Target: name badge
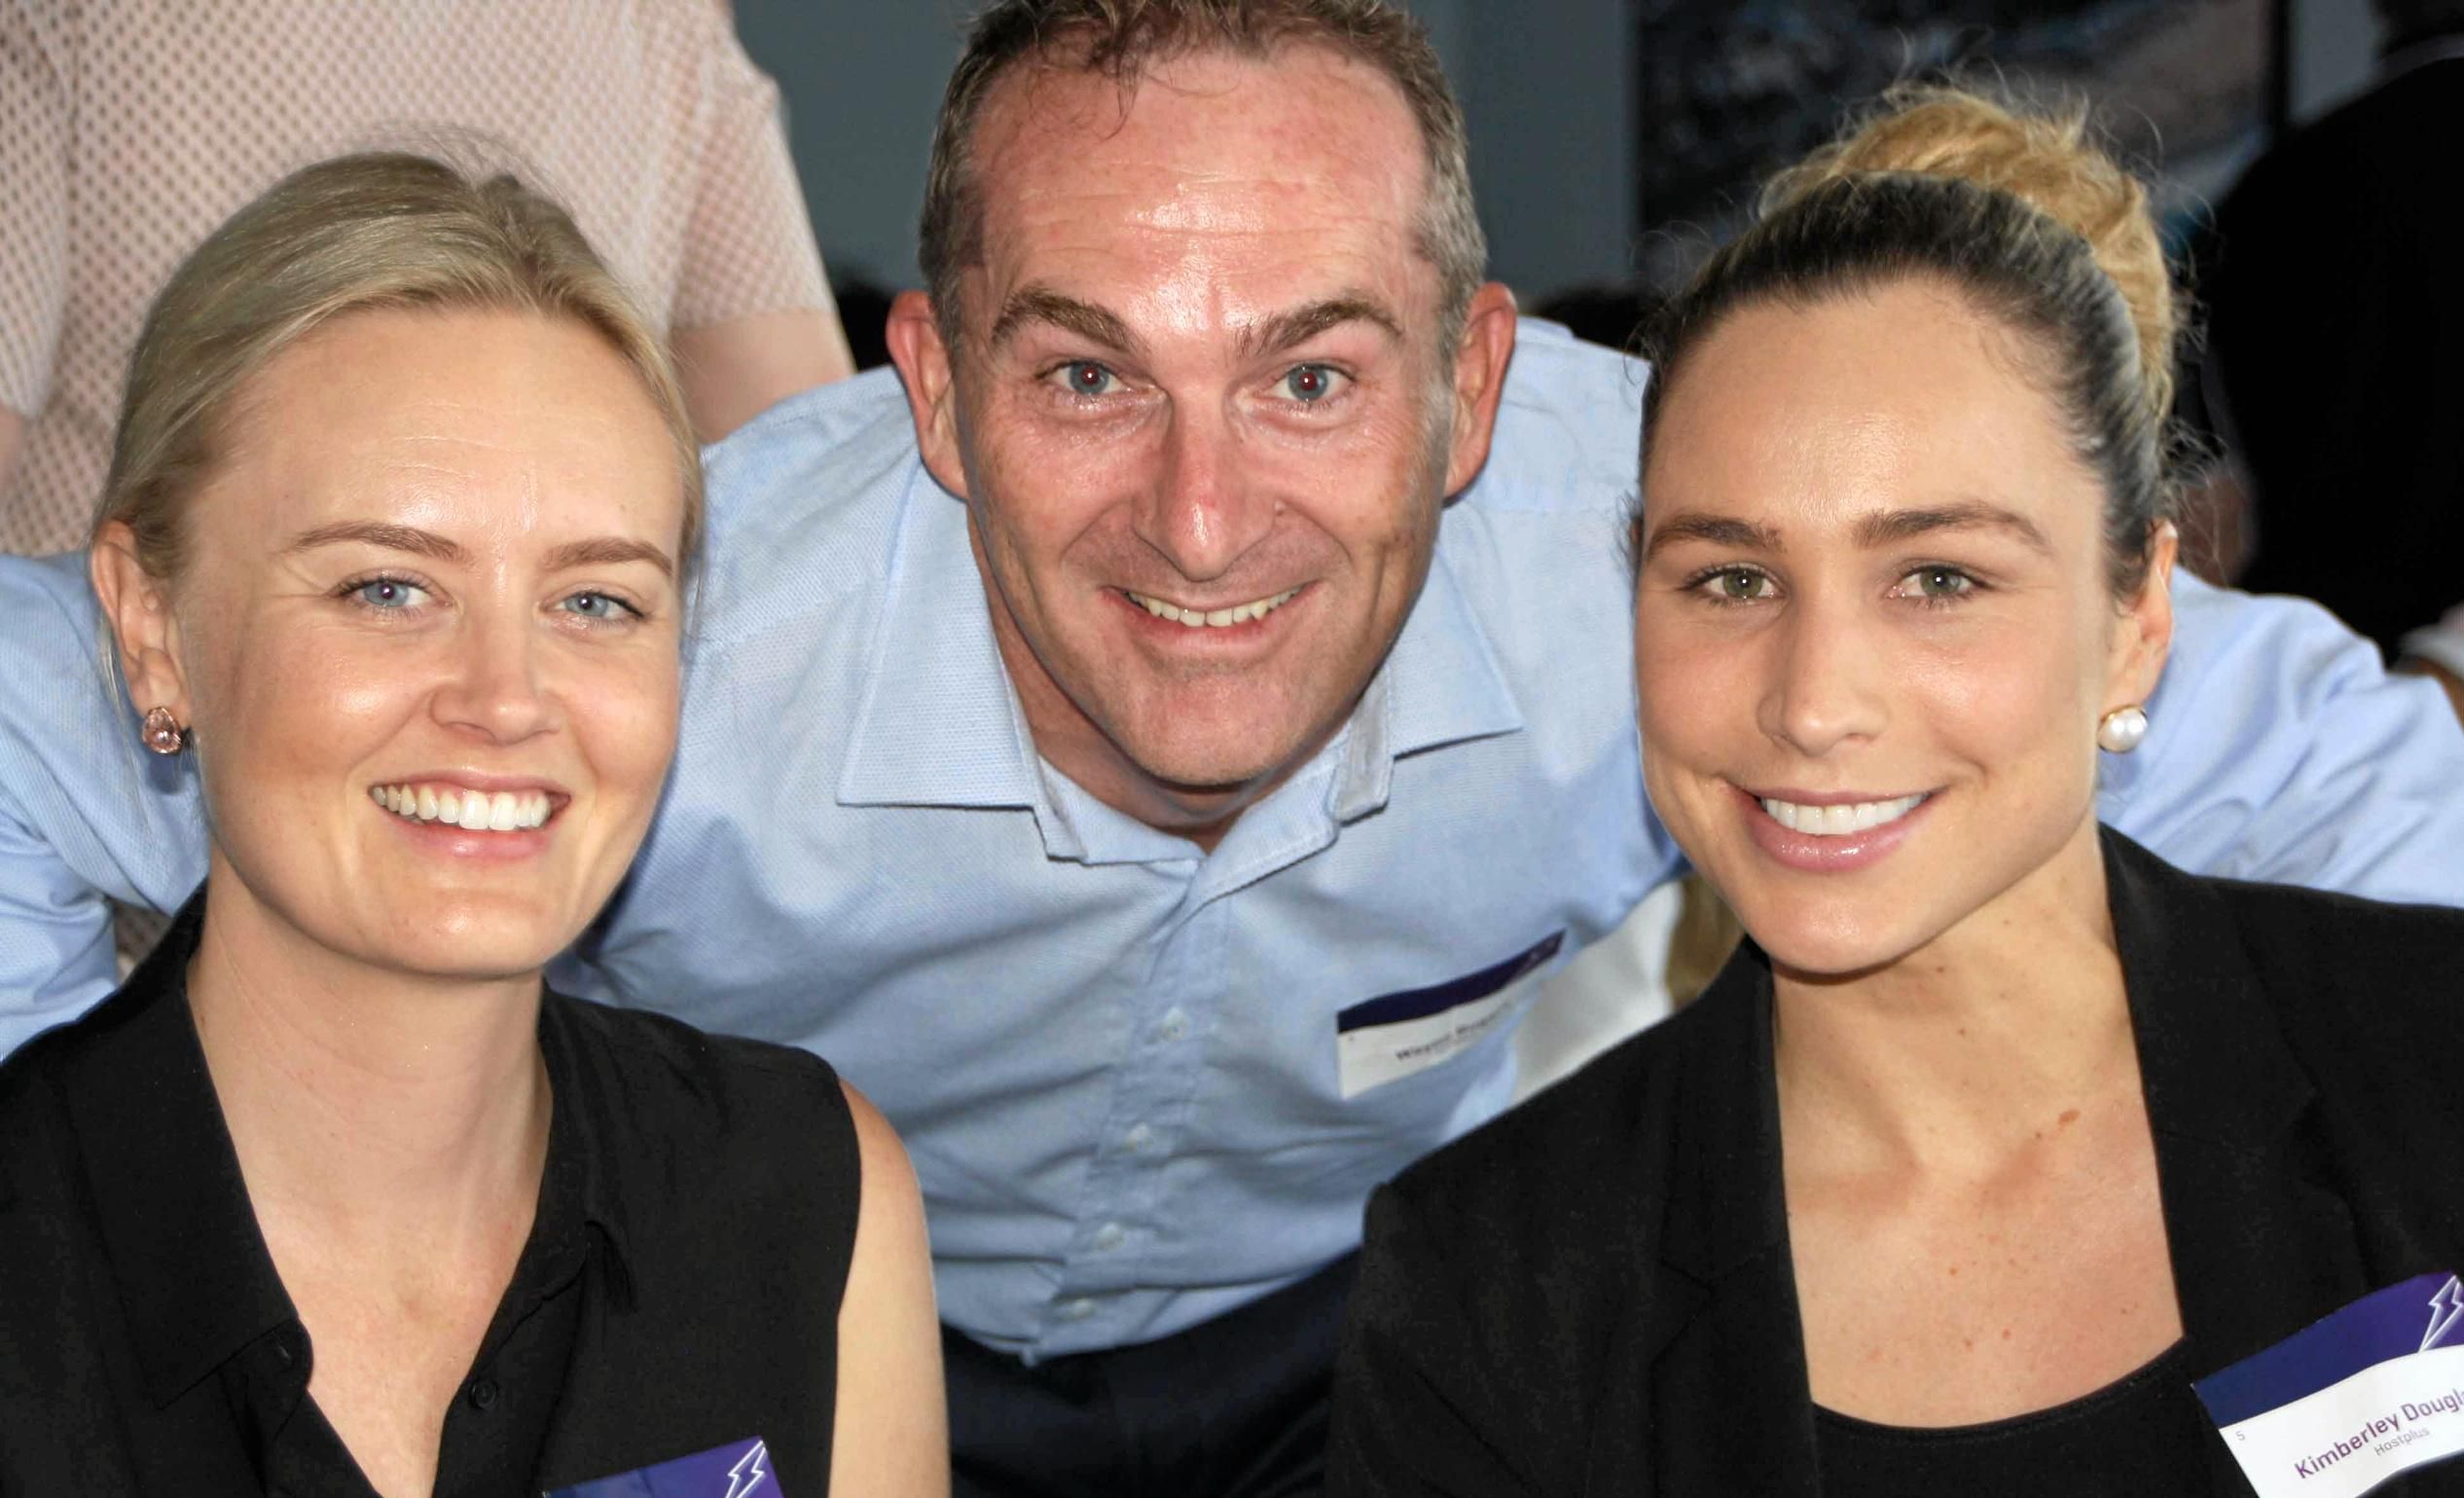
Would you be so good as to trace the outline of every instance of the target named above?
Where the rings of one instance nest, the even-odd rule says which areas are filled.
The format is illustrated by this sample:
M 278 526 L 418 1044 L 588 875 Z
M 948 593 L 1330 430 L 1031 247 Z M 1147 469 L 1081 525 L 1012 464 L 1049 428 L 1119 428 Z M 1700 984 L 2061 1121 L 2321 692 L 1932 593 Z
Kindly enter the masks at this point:
M 1566 934 L 1562 930 L 1512 958 L 1446 983 L 1379 997 L 1347 1007 L 1336 1016 L 1339 1091 L 1346 1100 L 1443 1062 L 1480 1041 L 1503 1022 L 1521 994 L 1515 985 L 1529 978 L 1561 951 Z
M 544 1498 L 784 1498 L 771 1469 L 764 1440 L 749 1438 L 658 1464 L 553 1490 Z
M 2464 1451 L 2464 1288 L 2453 1274 L 2430 1273 L 2380 1290 L 2309 1326 L 2276 1345 L 2193 1384 L 2259 1498 L 2301 1493 L 2312 1498 L 2351 1498 L 2410 1470 Z

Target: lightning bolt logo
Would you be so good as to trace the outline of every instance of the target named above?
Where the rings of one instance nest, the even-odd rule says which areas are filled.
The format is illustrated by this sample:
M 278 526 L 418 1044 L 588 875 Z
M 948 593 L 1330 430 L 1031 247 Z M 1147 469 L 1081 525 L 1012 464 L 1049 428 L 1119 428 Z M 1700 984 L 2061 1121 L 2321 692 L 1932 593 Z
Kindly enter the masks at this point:
M 2432 1316 L 2419 1350 L 2426 1351 L 2441 1341 L 2464 1315 L 2464 1289 L 2456 1276 L 2451 1275 L 2429 1300 Z
M 729 1472 L 730 1485 L 724 1498 L 744 1498 L 755 1491 L 767 1480 L 766 1461 L 766 1443 L 757 1440 Z M 2449 1287 L 2450 1292 L 2455 1288 L 2451 1280 Z

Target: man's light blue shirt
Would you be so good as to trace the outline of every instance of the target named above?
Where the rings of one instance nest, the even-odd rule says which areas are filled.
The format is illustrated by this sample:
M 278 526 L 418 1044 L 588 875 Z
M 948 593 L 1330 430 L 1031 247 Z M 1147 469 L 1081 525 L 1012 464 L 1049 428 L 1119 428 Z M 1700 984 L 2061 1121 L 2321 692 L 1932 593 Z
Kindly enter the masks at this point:
M 884 372 L 788 401 L 709 453 L 711 563 L 697 603 L 678 752 L 667 798 L 626 891 L 552 978 L 565 990 L 817 1049 L 873 1097 L 903 1134 L 926 1191 L 944 1319 L 986 1341 L 1037 1357 L 1136 1342 L 1186 1328 L 1312 1272 L 1355 1247 L 1369 1187 L 1505 1106 L 1514 1078 L 1509 1034 L 1540 971 L 1610 930 L 1680 859 L 1642 798 L 1632 713 L 1629 595 L 1618 527 L 1634 483 L 1641 366 L 1526 323 L 1488 468 L 1448 509 L 1429 581 L 1395 646 L 1339 737 L 1207 854 L 1103 806 L 1039 760 L 995 647 L 960 505 L 924 474 L 896 383 Z M 2188 867 L 2464 904 L 2464 735 L 2434 687 L 2386 677 L 2373 650 L 2312 605 L 2225 593 L 2178 578 L 2179 638 L 2144 748 L 2107 762 L 2103 816 Z M 113 983 L 103 895 L 168 909 L 201 877 L 204 848 L 191 760 L 157 762 L 137 749 L 134 712 L 106 693 L 81 559 L 0 565 L 0 1046 L 82 1010 Z M 1392 1049 L 1374 1086 L 1342 1059 L 1370 1020 L 1399 1014 L 1449 1033 Z

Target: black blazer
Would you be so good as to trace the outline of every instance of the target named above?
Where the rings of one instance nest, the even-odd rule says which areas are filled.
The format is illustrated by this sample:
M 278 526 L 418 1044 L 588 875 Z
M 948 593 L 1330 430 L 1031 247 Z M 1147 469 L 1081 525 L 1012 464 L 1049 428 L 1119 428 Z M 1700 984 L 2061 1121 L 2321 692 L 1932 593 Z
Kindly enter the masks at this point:
M 1376 1194 L 1339 1364 L 1330 1464 L 1330 1492 L 1490 1495 L 1814 1494 L 1821 1484 L 1783 1194 L 1767 965 L 1748 946 L 1699 1002 L 1545 1094 L 1419 1164 Z M 2464 1270 L 2464 911 L 2385 905 L 2301 890 L 2196 879 L 2107 830 L 2104 843 L 2110 896 L 2139 1050 L 2190 1365 L 2199 1377 L 2258 1351 L 2368 1292 L 2428 1269 Z M 2464 1462 L 2426 1469 L 2387 1492 L 2464 1493 Z M 2209 1436 L 2216 1493 L 2250 1491 L 2221 1438 Z

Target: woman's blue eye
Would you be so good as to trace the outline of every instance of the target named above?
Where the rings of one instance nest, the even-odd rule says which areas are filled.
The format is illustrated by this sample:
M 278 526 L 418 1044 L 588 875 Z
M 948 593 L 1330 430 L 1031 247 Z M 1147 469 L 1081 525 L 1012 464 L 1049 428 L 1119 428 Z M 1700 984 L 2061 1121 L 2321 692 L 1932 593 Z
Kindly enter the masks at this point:
M 606 620 L 620 618 L 634 612 L 630 605 L 608 595 L 597 593 L 582 593 L 570 597 L 562 602 L 566 610 L 594 620 Z
M 1340 373 L 1323 364 L 1301 364 L 1286 372 L 1282 383 L 1287 394 L 1300 403 L 1316 403 L 1331 393 L 1342 377 Z
M 359 602 L 372 608 L 390 611 L 406 609 L 415 605 L 417 598 L 425 591 L 413 584 L 394 578 L 377 578 L 358 585 L 353 591 Z

